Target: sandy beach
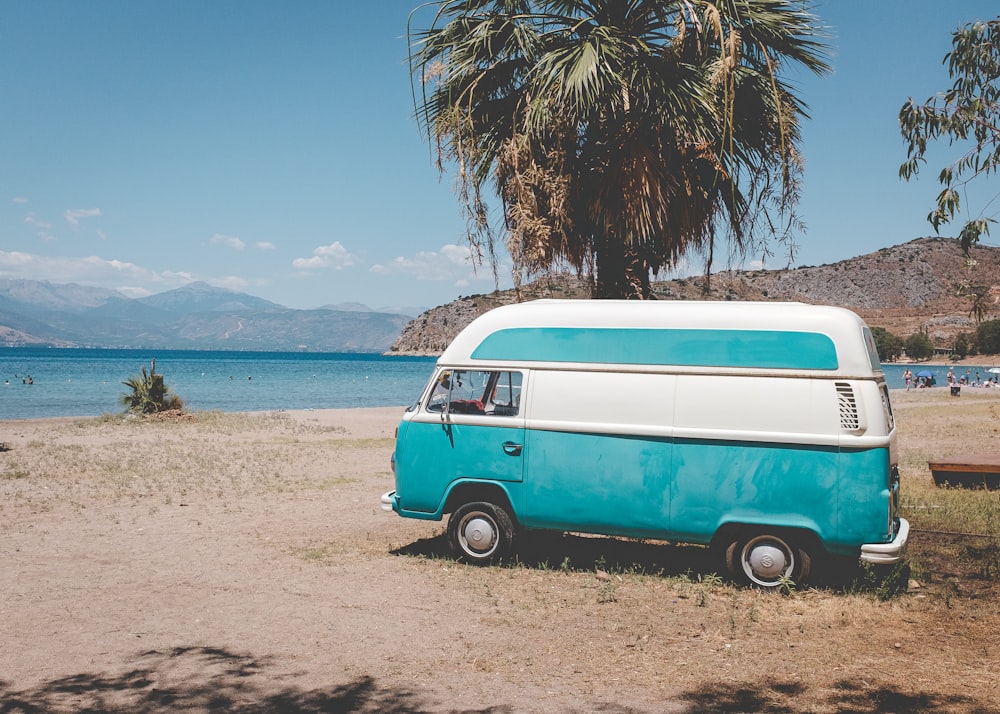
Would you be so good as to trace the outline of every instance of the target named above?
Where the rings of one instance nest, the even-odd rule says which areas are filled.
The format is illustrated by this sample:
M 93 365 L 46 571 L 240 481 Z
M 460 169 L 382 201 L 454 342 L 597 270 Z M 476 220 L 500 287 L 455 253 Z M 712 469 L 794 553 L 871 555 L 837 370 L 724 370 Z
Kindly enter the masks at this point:
M 994 644 L 982 638 L 1000 627 L 995 586 L 956 574 L 927 574 L 911 593 L 886 602 L 836 589 L 808 589 L 788 597 L 736 588 L 713 577 L 714 564 L 702 548 L 563 536 L 542 536 L 519 564 L 484 569 L 457 564 L 446 551 L 442 523 L 407 520 L 380 510 L 379 495 L 393 486 L 389 462 L 401 407 L 373 409 L 203 415 L 165 420 L 127 420 L 117 417 L 0 422 L 0 643 L 0 712 L 210 712 L 628 712 L 849 711 L 987 712 L 1000 700 Z M 1000 395 L 980 394 L 949 400 L 943 389 L 895 396 L 906 486 L 926 488 L 927 428 L 950 435 L 929 413 L 975 436 L 963 448 L 990 448 L 999 424 Z M 917 534 L 916 553 L 935 536 Z
M 981 355 L 954 360 L 939 358 L 919 361 L 907 360 L 897 360 L 891 364 L 902 366 L 908 366 L 912 368 L 918 368 L 924 366 L 946 367 L 951 366 L 955 367 L 956 371 L 961 367 L 1000 367 L 1000 355 Z

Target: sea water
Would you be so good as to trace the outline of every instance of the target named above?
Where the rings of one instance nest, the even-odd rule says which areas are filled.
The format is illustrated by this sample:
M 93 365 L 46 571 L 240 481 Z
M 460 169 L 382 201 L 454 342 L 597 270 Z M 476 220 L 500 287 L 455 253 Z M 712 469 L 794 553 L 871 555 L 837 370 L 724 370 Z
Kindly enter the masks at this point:
M 96 416 L 124 411 L 120 397 L 130 391 L 121 382 L 151 368 L 151 358 L 156 358 L 156 369 L 172 392 L 182 398 L 188 410 L 220 410 L 232 412 L 396 406 L 406 406 L 417 399 L 433 370 L 435 358 L 346 353 L 261 352 L 29 348 L 0 348 L 0 420 L 70 416 Z M 933 373 L 938 387 L 947 386 L 947 366 L 886 364 L 882 366 L 890 389 L 905 389 L 904 370 Z M 974 382 L 977 371 L 983 381 L 994 376 L 986 367 L 962 366 L 953 368 L 956 379 L 968 373 Z
M 151 359 L 170 391 L 182 398 L 188 411 L 221 410 L 229 412 L 404 406 L 416 401 L 433 370 L 435 358 L 344 353 L 259 352 L 30 348 L 0 348 L 0 420 L 70 416 L 96 416 L 124 411 L 120 397 L 130 391 L 122 382 L 151 368 Z
M 988 380 L 992 380 L 999 375 L 988 370 L 998 367 L 961 365 L 951 366 L 927 366 L 919 364 L 900 364 L 894 363 L 881 365 L 890 390 L 906 388 L 904 373 L 908 368 L 913 376 L 929 374 L 934 377 L 934 387 L 948 387 L 947 375 L 951 369 L 956 382 L 963 378 L 967 379 L 969 384 L 973 386 L 977 383 L 977 374 L 980 385 Z M 914 379 L 910 386 L 915 386 L 916 380 Z

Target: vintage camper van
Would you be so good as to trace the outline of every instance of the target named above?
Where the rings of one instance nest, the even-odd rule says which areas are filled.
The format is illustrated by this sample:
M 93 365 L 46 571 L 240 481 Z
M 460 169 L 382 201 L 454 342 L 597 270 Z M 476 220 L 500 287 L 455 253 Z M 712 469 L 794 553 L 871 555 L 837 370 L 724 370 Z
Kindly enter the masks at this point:
M 902 558 L 910 527 L 899 515 L 896 435 L 888 392 L 871 333 L 860 317 L 845 309 L 793 303 L 541 300 L 497 308 L 472 321 L 442 354 L 427 387 L 399 424 L 393 461 L 396 489 L 382 496 L 382 507 L 409 518 L 440 520 L 449 513 L 448 540 L 459 558 L 472 563 L 492 563 L 512 552 L 517 537 L 539 528 L 713 545 L 734 578 L 763 588 L 806 579 L 813 558 L 824 553 L 856 557 L 871 563 L 890 564 Z

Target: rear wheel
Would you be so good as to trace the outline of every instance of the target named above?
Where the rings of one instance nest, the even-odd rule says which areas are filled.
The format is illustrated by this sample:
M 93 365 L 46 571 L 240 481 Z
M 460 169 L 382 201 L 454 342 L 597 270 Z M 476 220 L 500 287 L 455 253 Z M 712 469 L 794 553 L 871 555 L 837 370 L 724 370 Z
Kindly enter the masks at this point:
M 448 536 L 451 549 L 462 561 L 473 564 L 487 565 L 495 563 L 512 552 L 516 533 L 512 518 L 504 508 L 489 502 L 472 502 L 463 505 L 454 511 L 449 520 L 448 527 Z
M 767 589 L 776 588 L 790 581 L 796 584 L 802 584 L 808 577 L 811 566 L 811 556 L 797 539 L 783 532 L 766 529 L 746 530 L 730 543 L 725 552 L 725 560 L 727 569 L 734 579 L 745 584 Z

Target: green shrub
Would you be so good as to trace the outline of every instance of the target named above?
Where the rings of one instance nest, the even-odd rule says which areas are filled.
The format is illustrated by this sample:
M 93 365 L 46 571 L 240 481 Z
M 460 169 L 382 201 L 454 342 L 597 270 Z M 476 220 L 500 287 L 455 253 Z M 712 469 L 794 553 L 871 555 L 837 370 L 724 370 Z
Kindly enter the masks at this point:
M 172 394 L 164 382 L 163 375 L 155 373 L 155 357 L 151 362 L 151 368 L 148 374 L 143 366 L 140 374 L 132 377 L 123 382 L 131 391 L 122 395 L 121 402 L 129 413 L 147 414 L 170 410 L 180 410 L 183 406 L 183 401 L 178 395 Z

